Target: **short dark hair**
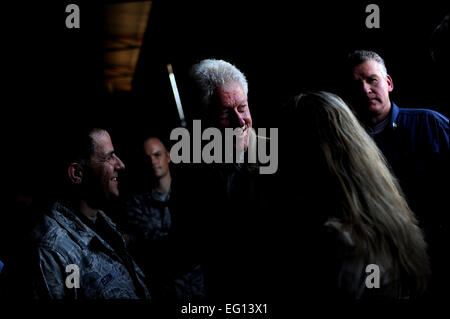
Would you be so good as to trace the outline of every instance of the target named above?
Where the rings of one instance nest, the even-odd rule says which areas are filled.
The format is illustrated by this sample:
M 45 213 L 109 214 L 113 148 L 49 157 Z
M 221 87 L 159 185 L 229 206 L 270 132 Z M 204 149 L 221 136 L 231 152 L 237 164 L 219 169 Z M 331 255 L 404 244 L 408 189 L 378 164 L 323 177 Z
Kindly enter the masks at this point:
M 95 144 L 92 135 L 97 132 L 106 131 L 105 129 L 97 127 L 90 127 L 88 128 L 81 129 L 71 134 L 65 146 L 65 159 L 64 163 L 66 167 L 72 162 L 76 162 L 85 165 L 90 161 L 91 157 L 95 151 Z
M 169 152 L 169 147 L 170 145 L 166 138 L 164 138 L 158 135 L 153 135 L 153 134 L 151 135 L 145 135 L 145 136 L 142 140 L 142 147 L 144 146 L 144 142 L 145 143 L 150 139 L 156 139 L 160 141 L 164 148 L 165 148 L 166 152 Z
M 78 163 L 84 166 L 88 165 L 93 154 L 94 154 L 96 145 L 92 136 L 95 132 L 107 131 L 105 129 L 94 127 L 75 127 L 69 125 L 57 133 L 53 142 L 60 147 L 54 148 L 54 153 L 55 157 L 51 159 L 50 179 L 54 180 L 54 185 L 51 190 L 53 199 L 58 200 L 72 197 L 74 193 L 74 185 L 67 176 L 67 169 L 71 163 Z

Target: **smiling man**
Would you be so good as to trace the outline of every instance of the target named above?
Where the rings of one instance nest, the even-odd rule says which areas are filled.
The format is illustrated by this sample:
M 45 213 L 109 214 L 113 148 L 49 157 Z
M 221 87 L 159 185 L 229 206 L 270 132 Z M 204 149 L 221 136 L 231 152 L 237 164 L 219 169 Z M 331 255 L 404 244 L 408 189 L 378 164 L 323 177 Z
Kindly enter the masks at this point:
M 191 70 L 191 77 L 196 86 L 199 91 L 199 97 L 202 107 L 202 118 L 208 127 L 216 127 L 224 132 L 226 128 L 235 129 L 236 135 L 236 143 L 233 144 L 240 150 L 246 151 L 255 136 L 252 126 L 252 119 L 247 98 L 248 92 L 248 84 L 246 78 L 242 72 L 233 65 L 223 60 L 209 59 L 205 59 L 194 65 Z
M 116 154 L 109 133 L 102 129 L 94 128 L 75 135 L 73 141 L 66 141 L 67 154 L 65 167 L 67 187 L 64 199 L 53 204 L 49 212 L 45 214 L 33 233 L 37 258 L 34 276 L 34 292 L 36 298 L 69 299 L 149 299 L 149 294 L 144 284 L 144 275 L 129 255 L 125 247 L 125 242 L 115 225 L 103 212 L 108 203 L 119 196 L 119 173 L 126 167 Z
M 245 150 L 248 148 L 251 129 L 252 129 L 252 119 L 247 99 L 247 95 L 244 91 L 243 87 L 236 81 L 231 81 L 215 88 L 213 104 L 213 109 L 217 112 L 217 116 L 213 116 L 212 119 L 217 121 L 217 127 L 224 129 L 225 128 L 229 128 L 238 129 L 239 148 Z
M 213 300 L 244 300 L 250 296 L 255 298 L 266 294 L 267 285 L 264 285 L 260 279 L 267 270 L 264 263 L 258 256 L 264 256 L 267 251 L 263 251 L 264 243 L 270 230 L 271 221 L 266 213 L 270 196 L 268 192 L 270 181 L 269 175 L 259 174 L 261 163 L 249 161 L 252 150 L 261 147 L 264 143 L 268 144 L 270 140 L 256 135 L 248 98 L 248 83 L 244 74 L 234 65 L 226 61 L 217 59 L 205 59 L 192 66 L 190 76 L 193 88 L 191 91 L 196 93 L 192 102 L 194 109 L 199 109 L 203 127 L 213 127 L 225 133 L 224 157 L 233 156 L 233 160 L 222 163 L 205 163 L 192 171 L 192 176 L 184 179 L 192 182 L 186 189 L 186 193 L 192 193 L 192 198 L 201 196 L 200 208 L 204 234 L 205 267 L 209 297 Z M 232 129 L 236 139 L 233 143 L 235 155 L 229 153 L 232 148 L 227 148 L 231 143 L 226 133 Z

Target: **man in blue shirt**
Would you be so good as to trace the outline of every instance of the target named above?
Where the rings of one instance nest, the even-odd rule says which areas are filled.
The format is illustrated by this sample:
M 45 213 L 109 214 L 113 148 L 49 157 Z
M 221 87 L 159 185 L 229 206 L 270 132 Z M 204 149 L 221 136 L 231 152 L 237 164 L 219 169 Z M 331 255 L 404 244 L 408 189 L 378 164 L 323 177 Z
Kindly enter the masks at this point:
M 449 120 L 440 113 L 427 109 L 400 108 L 390 100 L 389 94 L 393 91 L 394 86 L 393 81 L 387 72 L 383 59 L 376 52 L 359 50 L 350 54 L 348 58 L 348 65 L 352 78 L 351 101 L 355 112 L 364 126 L 376 142 L 399 180 L 408 202 L 418 218 L 420 224 L 423 228 L 430 247 L 430 253 L 436 276 L 440 270 L 444 271 L 440 257 L 443 253 L 441 246 L 448 234 L 448 217 L 446 213 L 446 196 L 448 176 L 449 132 Z M 435 277 L 437 282 L 441 279 Z

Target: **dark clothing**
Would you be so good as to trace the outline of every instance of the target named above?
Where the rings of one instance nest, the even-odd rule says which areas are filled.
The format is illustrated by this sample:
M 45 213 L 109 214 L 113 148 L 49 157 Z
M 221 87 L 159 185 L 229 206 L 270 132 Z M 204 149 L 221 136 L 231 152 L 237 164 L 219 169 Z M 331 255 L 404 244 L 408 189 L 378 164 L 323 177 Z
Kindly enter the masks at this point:
M 0 259 L 0 298 L 3 298 L 5 294 L 4 289 L 3 279 L 2 272 L 4 265 L 2 261 Z
M 0 224 L 0 260 L 5 264 L 0 275 L 0 293 L 1 297 L 11 300 L 29 300 L 33 298 L 32 285 L 32 275 L 30 269 L 32 262 L 32 246 L 31 233 L 39 218 L 39 212 L 43 211 L 42 208 L 47 207 L 43 202 L 34 201 L 26 203 L 17 198 L 11 197 L 11 201 L 7 200 Z
M 449 120 L 439 113 L 431 110 L 399 108 L 396 104 L 392 103 L 392 108 L 388 124 L 382 132 L 372 136 L 392 168 L 394 173 L 399 180 L 402 189 L 411 208 L 418 218 L 420 226 L 424 229 L 426 241 L 429 245 L 429 252 L 431 260 L 432 270 L 436 279 L 434 283 L 441 283 L 440 274 L 445 271 L 444 260 L 446 259 L 444 255 L 447 247 L 443 244 L 449 242 L 449 221 L 447 203 L 448 190 L 449 136 Z
M 165 194 L 159 194 L 156 190 L 152 190 L 143 194 L 134 195 L 131 199 L 127 201 L 127 225 L 130 230 L 134 230 L 133 234 L 142 237 L 143 240 L 150 241 L 155 241 L 164 239 L 168 234 L 172 224 L 171 215 L 169 209 L 170 190 Z
M 423 109 L 416 109 L 398 108 L 396 104 L 392 103 L 392 109 L 389 123 L 381 133 L 374 136 L 378 146 L 394 169 L 403 172 L 408 170 L 414 172 L 421 172 L 432 169 L 433 164 L 449 154 L 449 120 L 439 113 L 431 110 Z
M 204 239 L 201 247 L 204 258 L 207 290 L 209 299 L 214 302 L 225 301 L 245 301 L 250 297 L 254 300 L 269 300 L 269 281 L 272 276 L 269 269 L 272 260 L 266 260 L 270 254 L 267 245 L 273 232 L 267 229 L 267 208 L 262 190 L 264 181 L 271 177 L 267 175 L 260 175 L 256 165 L 246 164 L 209 164 L 192 169 L 194 185 L 191 185 L 191 193 L 199 199 L 199 208 L 201 212 L 201 227 Z
M 385 300 L 400 299 L 406 299 L 410 298 L 410 290 L 406 282 L 401 281 L 399 274 L 397 279 L 393 273 L 392 265 L 385 262 L 378 256 L 371 252 L 366 260 L 357 250 L 355 242 L 349 230 L 346 230 L 342 223 L 336 220 L 328 220 L 325 224 L 324 244 L 321 250 L 324 258 L 322 260 L 328 269 L 325 268 L 324 277 L 328 282 L 329 286 L 328 296 L 333 296 L 330 291 L 341 298 L 349 300 L 362 299 L 381 299 Z M 379 274 L 378 282 L 379 286 L 376 288 L 368 288 L 367 283 L 374 283 L 369 276 L 369 274 Z M 376 270 L 368 270 L 367 265 L 376 266 Z
M 381 133 L 374 135 L 374 139 L 398 178 L 407 199 L 423 226 L 429 226 L 439 224 L 443 227 L 448 219 L 447 214 L 437 215 L 446 209 L 445 194 L 446 190 L 445 186 L 448 182 L 449 134 L 449 120 L 442 115 L 432 110 L 399 108 L 393 102 L 389 125 Z
M 150 295 L 144 284 L 144 275 L 127 253 L 123 237 L 117 230 L 115 225 L 103 212 L 99 211 L 95 223 L 59 203 L 55 203 L 50 211 L 37 226 L 33 233 L 37 254 L 35 262 L 37 267 L 34 285 L 36 298 L 66 299 L 149 299 Z M 72 264 L 79 268 L 79 288 L 68 288 L 65 280 L 72 271 L 67 272 L 67 266 Z
M 146 193 L 134 195 L 126 204 L 126 216 L 123 227 L 129 235 L 129 248 L 147 276 L 152 296 L 156 303 L 182 302 L 200 300 L 205 298 L 203 274 L 195 253 L 196 247 L 194 243 L 195 226 L 193 220 L 189 220 L 190 213 L 182 203 L 177 203 L 177 196 L 176 191 L 160 194 L 155 189 Z

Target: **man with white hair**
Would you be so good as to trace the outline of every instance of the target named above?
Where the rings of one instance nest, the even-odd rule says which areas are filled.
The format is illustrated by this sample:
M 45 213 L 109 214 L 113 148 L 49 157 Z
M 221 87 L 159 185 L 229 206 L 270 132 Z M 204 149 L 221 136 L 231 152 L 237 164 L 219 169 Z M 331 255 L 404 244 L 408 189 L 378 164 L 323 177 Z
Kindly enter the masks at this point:
M 203 222 L 207 231 L 208 244 L 207 270 L 208 288 L 212 299 L 225 301 L 232 297 L 237 298 L 264 294 L 261 279 L 264 262 L 258 262 L 258 256 L 263 256 L 263 249 L 266 236 L 264 206 L 263 183 L 267 182 L 267 175 L 263 179 L 258 172 L 258 163 L 248 163 L 248 154 L 258 139 L 253 129 L 253 123 L 248 101 L 248 84 L 245 76 L 238 68 L 226 61 L 213 59 L 204 59 L 191 68 L 190 76 L 194 87 L 196 107 L 200 109 L 203 127 L 215 127 L 223 133 L 226 129 L 233 129 L 236 135 L 234 150 L 242 156 L 233 162 L 204 164 L 193 172 L 195 178 L 185 179 L 190 181 L 195 180 L 196 186 L 191 186 L 192 190 L 202 189 Z M 249 251 L 253 252 L 250 257 Z
M 203 110 L 203 119 L 207 125 L 221 129 L 230 128 L 234 129 L 238 128 L 241 135 L 241 149 L 247 149 L 249 145 L 249 141 L 252 129 L 252 119 L 247 99 L 248 93 L 248 84 L 245 75 L 233 65 L 223 60 L 205 59 L 192 67 L 191 76 L 195 81 L 200 92 L 200 98 Z

